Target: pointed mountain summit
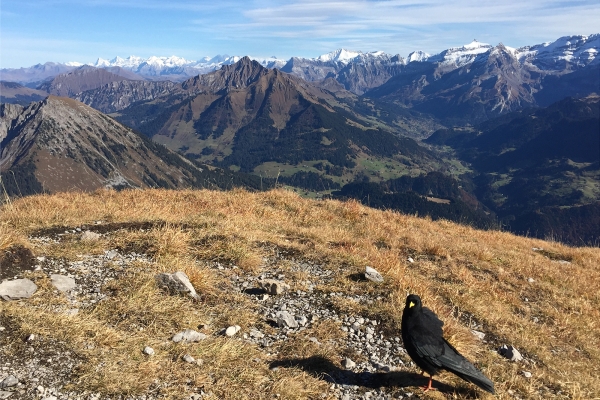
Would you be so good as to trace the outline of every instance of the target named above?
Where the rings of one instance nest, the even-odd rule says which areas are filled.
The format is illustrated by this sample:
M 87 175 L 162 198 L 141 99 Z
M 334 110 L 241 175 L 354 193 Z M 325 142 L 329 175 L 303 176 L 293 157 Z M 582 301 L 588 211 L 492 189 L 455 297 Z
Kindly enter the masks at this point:
M 225 90 L 244 88 L 256 81 L 259 77 L 269 73 L 269 70 L 256 61 L 252 60 L 247 56 L 242 58 L 234 64 L 222 66 L 220 70 L 204 75 L 199 75 L 182 83 L 183 90 L 195 90 L 217 92 Z
M 119 119 L 171 149 L 183 151 L 201 161 L 246 172 L 257 173 L 274 165 L 300 165 L 304 169 L 309 164 L 319 164 L 323 171 L 334 171 L 341 176 L 345 170 L 348 177 L 358 173 L 359 161 L 368 156 L 388 160 L 388 165 L 399 165 L 401 159 L 414 160 L 416 166 L 432 160 L 431 154 L 411 139 L 395 137 L 393 129 L 383 124 L 373 124 L 371 119 L 357 113 L 344 102 L 344 96 L 354 96 L 342 89 L 335 94 L 287 73 L 266 68 L 246 57 L 232 65 L 224 66 L 218 71 L 190 79 L 181 85 L 183 93 L 161 97 L 151 102 L 142 102 L 122 111 Z

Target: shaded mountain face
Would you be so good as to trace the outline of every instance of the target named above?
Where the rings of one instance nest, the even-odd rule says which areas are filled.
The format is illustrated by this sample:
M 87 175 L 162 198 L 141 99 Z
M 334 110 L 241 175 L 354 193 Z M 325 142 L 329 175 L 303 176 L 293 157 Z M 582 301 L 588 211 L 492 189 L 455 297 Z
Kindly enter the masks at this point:
M 48 81 L 39 86 L 38 89 L 56 96 L 73 97 L 81 92 L 98 88 L 109 83 L 128 80 L 128 78 L 115 74 L 103 69 L 100 69 L 89 66 L 82 66 L 70 72 L 63 74 L 57 76 L 50 81 Z
M 512 111 L 534 105 L 533 87 L 539 85 L 540 75 L 521 65 L 512 52 L 502 45 L 498 46 L 478 55 L 471 61 L 461 67 L 447 71 L 447 65 L 442 62 L 437 63 L 429 62 L 410 63 L 401 74 L 395 76 L 382 85 L 367 92 L 366 96 L 378 98 L 389 101 L 402 103 L 422 112 L 430 113 L 450 123 L 457 122 L 475 122 L 487 119 Z
M 59 63 L 51 62 L 47 62 L 43 64 L 39 64 L 25 68 L 6 68 L 1 70 L 3 80 L 12 82 L 16 82 L 31 88 L 35 88 L 44 81 L 51 79 L 58 75 L 69 72 L 77 68 L 77 67 Z
M 198 76 L 183 83 L 179 92 L 148 102 L 139 103 L 122 111 L 117 118 L 170 148 L 182 151 L 203 161 L 256 173 L 268 165 L 278 164 L 283 169 L 285 164 L 309 166 L 317 163 L 340 176 L 353 170 L 366 158 L 389 159 L 390 169 L 393 163 L 398 170 L 434 162 L 436 157 L 410 139 L 396 137 L 393 129 L 380 122 L 376 126 L 374 117 L 357 113 L 351 103 L 359 100 L 348 92 L 343 96 L 338 96 L 322 88 L 316 87 L 297 77 L 275 70 L 270 70 L 246 57 L 237 63 L 210 74 Z
M 533 106 L 546 106 L 567 96 L 582 97 L 599 92 L 600 60 L 598 53 L 600 46 L 600 35 L 562 37 L 555 42 L 513 49 L 500 44 L 494 47 L 475 42 L 461 48 L 447 50 L 437 55 L 424 58 L 418 62 L 411 62 L 401 69 L 385 83 L 366 92 L 365 96 L 371 97 L 411 107 L 422 112 L 430 113 L 441 119 L 447 124 L 475 123 L 513 111 Z
M 9 103 L 14 104 L 27 105 L 31 102 L 35 101 L 39 101 L 43 99 L 47 96 L 47 93 L 39 90 L 29 88 L 17 83 L 13 82 L 0 81 L 0 103 Z
M 2 105 L 2 121 L 8 128 L 0 144 L 0 170 L 5 185 L 12 194 L 26 194 L 75 190 L 91 191 L 104 187 L 120 188 L 125 187 L 203 187 L 204 179 L 216 182 L 214 174 L 207 174 L 203 168 L 136 133 L 109 117 L 77 101 L 61 97 L 49 96 L 46 100 L 24 107 Z M 231 183 L 234 178 L 227 176 Z
M 160 97 L 176 93 L 179 88 L 178 84 L 168 81 L 158 81 L 121 80 L 108 83 L 95 89 L 88 90 L 75 94 L 72 98 L 82 102 L 104 113 L 114 113 L 124 109 L 137 102 L 144 101 L 150 101 Z
M 446 145 L 455 148 L 459 157 L 470 164 L 475 173 L 476 196 L 498 214 L 507 226 L 515 232 L 532 234 L 543 238 L 554 234 L 557 239 L 580 245 L 598 237 L 600 222 L 600 120 L 600 96 L 591 96 L 583 99 L 568 98 L 543 109 L 531 109 L 508 114 L 497 120 L 488 121 L 471 130 L 447 129 L 438 131 L 425 141 L 431 144 Z M 584 219 L 583 215 L 594 216 L 593 223 Z M 565 209 L 586 206 L 581 209 L 569 211 Z

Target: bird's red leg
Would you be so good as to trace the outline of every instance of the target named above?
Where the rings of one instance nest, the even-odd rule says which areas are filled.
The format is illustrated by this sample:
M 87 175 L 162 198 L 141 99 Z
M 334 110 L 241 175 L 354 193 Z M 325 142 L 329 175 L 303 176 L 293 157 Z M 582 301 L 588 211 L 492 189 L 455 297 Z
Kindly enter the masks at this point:
M 432 387 L 432 376 L 430 376 L 429 379 L 428 385 L 421 388 L 425 391 L 423 392 L 426 392 L 430 390 L 436 390 L 436 389 Z

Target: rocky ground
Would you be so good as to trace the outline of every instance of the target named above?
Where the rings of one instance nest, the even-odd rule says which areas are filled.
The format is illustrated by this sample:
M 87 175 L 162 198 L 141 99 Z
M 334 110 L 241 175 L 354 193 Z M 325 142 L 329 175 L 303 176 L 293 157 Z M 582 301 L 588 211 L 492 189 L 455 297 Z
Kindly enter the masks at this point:
M 251 329 L 244 331 L 237 327 L 223 327 L 221 334 L 254 344 L 273 359 L 269 368 L 274 371 L 281 368 L 298 367 L 330 383 L 330 392 L 322 397 L 345 399 L 387 399 L 418 398 L 422 392 L 417 386 L 425 384 L 427 378 L 419 377 L 403 348 L 400 333 L 382 329 L 381 321 L 357 314 L 339 315 L 331 305 L 333 301 L 348 300 L 361 304 L 371 304 L 382 299 L 368 295 L 350 295 L 340 292 L 326 292 L 318 289 L 332 280 L 333 273 L 324 265 L 296 258 L 274 249 L 271 256 L 264 261 L 268 267 L 260 275 L 253 275 L 234 265 L 211 263 L 216 273 L 230 280 L 230 287 L 248 296 L 258 305 L 265 325 L 273 329 Z M 0 399 L 87 399 L 91 400 L 106 398 L 97 393 L 89 393 L 72 385 L 77 367 L 82 361 L 78 355 L 58 340 L 31 334 L 23 337 L 12 329 L 10 321 L 0 314 Z M 51 276 L 56 288 L 56 295 L 65 292 L 67 301 L 56 306 L 56 312 L 71 315 L 93 309 L 94 305 L 111 295 L 102 290 L 110 280 L 116 279 L 134 263 L 153 263 L 152 259 L 144 254 L 124 253 L 111 249 L 100 255 L 82 255 L 79 261 L 66 261 L 38 255 L 33 270 Z M 276 353 L 286 342 L 295 340 L 319 321 L 331 320 L 340 332 L 334 338 L 337 348 L 343 349 L 338 366 L 327 359 L 300 359 Z M 31 241 L 41 243 L 59 242 L 64 235 L 85 235 L 81 230 L 74 229 L 61 234 L 32 237 Z M 2 276 L 4 281 L 22 277 L 28 269 L 13 269 L 10 276 Z M 297 273 L 308 278 L 300 282 L 291 282 L 289 277 Z M 141 400 L 160 398 L 150 394 L 134 398 Z M 200 391 L 187 399 L 201 399 L 205 393 Z M 316 337 L 307 338 L 317 346 L 322 345 Z M 185 361 L 198 363 L 200 368 L 202 361 L 188 357 Z M 363 276 L 355 278 L 376 286 Z M 284 260 L 287 270 L 278 269 Z M 153 349 L 147 347 L 144 352 L 152 355 Z M 379 279 L 376 272 L 372 272 L 374 281 Z M 196 340 L 201 340 L 207 336 L 202 334 Z M 443 384 L 437 382 L 437 388 L 443 388 Z

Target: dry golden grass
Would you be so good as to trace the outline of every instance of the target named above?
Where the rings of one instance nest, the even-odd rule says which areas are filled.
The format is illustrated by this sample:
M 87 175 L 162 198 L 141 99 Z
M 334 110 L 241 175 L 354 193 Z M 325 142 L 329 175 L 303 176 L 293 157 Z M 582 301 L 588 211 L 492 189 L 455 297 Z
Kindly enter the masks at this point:
M 0 209 L 0 250 L 18 242 L 31 248 L 34 253 L 68 258 L 84 252 L 97 253 L 108 247 L 150 253 L 157 263 L 133 269 L 113 284 L 114 296 L 90 312 L 69 317 L 53 312 L 51 305 L 61 301 L 45 286 L 27 302 L 0 303 L 0 312 L 17 322 L 23 331 L 59 337 L 72 345 L 76 352 L 90 361 L 80 370 L 81 384 L 104 393 L 139 393 L 149 389 L 156 379 L 167 384 L 156 390 L 174 399 L 190 386 L 202 387 L 216 398 L 272 398 L 276 394 L 286 399 L 314 398 L 328 390 L 325 382 L 297 368 L 281 368 L 275 372 L 268 369 L 270 359 L 260 349 L 240 341 L 217 337 L 186 347 L 171 345 L 167 339 L 175 330 L 207 324 L 207 334 L 233 322 L 247 328 L 262 323 L 251 302 L 242 295 L 228 291 L 228 281 L 205 266 L 207 261 L 229 262 L 255 274 L 265 267 L 262 260 L 274 248 L 283 249 L 298 258 L 323 262 L 334 272 L 334 282 L 319 289 L 371 294 L 382 298 L 369 307 L 335 299 L 331 305 L 342 311 L 358 310 L 384 322 L 384 328 L 391 332 L 398 329 L 406 293 L 417 293 L 445 322 L 445 334 L 465 356 L 475 361 L 495 383 L 499 399 L 515 397 L 508 390 L 523 398 L 549 398 L 558 390 L 564 398 L 591 399 L 600 397 L 596 381 L 600 373 L 600 248 L 575 248 L 494 231 L 481 231 L 444 221 L 438 222 L 366 208 L 356 202 L 320 201 L 307 200 L 285 190 L 262 193 L 199 191 L 134 190 L 121 192 L 99 191 L 91 194 L 73 193 L 27 197 Z M 78 227 L 101 219 L 104 223 L 161 222 L 148 231 L 121 230 L 92 245 L 73 241 L 61 246 L 45 246 L 28 241 L 28 235 L 39 229 L 57 226 Z M 179 297 L 166 296 L 155 287 L 154 276 L 158 271 L 184 270 L 203 297 L 201 304 Z M 318 347 L 300 335 L 298 340 L 279 350 L 303 357 L 320 356 L 337 363 L 335 347 Z M 386 284 L 375 286 L 349 278 L 369 264 L 386 276 Z M 502 344 L 513 344 L 531 362 L 516 364 L 500 358 L 494 350 Z M 184 351 L 204 360 L 203 368 L 182 368 L 179 358 Z M 486 344 L 476 341 L 466 325 L 471 320 L 482 326 L 489 340 Z M 436 378 L 457 387 L 470 387 L 449 373 Z M 334 330 L 324 323 L 314 335 L 325 340 Z M 146 344 L 154 347 L 158 354 L 149 360 L 139 352 Z M 427 393 L 423 398 L 444 398 L 442 393 Z M 521 376 L 524 369 L 533 373 L 531 380 Z M 289 272 L 289 276 L 303 281 L 307 277 Z M 409 255 L 416 263 L 405 261 Z

